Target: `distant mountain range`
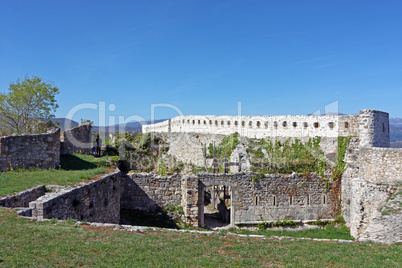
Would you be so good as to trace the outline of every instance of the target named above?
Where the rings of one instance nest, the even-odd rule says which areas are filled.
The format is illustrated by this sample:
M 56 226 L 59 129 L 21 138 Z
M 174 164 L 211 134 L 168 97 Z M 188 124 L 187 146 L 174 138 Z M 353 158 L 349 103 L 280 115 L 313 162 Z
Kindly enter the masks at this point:
M 119 126 L 119 124 L 108 126 L 92 126 L 92 131 L 97 132 L 105 132 L 112 133 L 119 132 L 120 126 L 125 131 L 134 132 L 132 131 L 140 132 L 143 124 L 148 124 L 161 122 L 166 120 L 168 119 L 162 119 L 160 120 L 151 120 L 136 122 L 130 122 L 125 125 L 121 124 Z M 63 130 L 78 126 L 79 124 L 78 122 L 65 118 L 55 118 L 50 120 L 54 121 L 52 122 L 57 122 L 61 125 L 58 126 Z

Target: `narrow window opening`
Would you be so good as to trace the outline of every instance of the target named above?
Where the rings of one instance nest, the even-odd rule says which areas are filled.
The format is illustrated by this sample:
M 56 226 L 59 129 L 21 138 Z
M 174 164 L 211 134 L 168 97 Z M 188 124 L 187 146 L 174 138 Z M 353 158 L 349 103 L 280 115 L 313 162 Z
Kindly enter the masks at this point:
M 293 205 L 293 198 L 291 195 L 289 198 L 289 205 Z
M 238 126 L 238 121 L 235 121 L 235 126 Z
M 344 126 L 346 127 L 344 128 L 349 128 L 349 122 L 345 122 Z
M 314 128 L 319 128 L 320 124 L 317 122 L 316 122 L 312 125 L 314 125 Z
M 230 126 L 231 124 L 231 122 L 229 121 L 227 121 L 227 125 Z
M 245 121 L 242 121 L 242 127 L 245 127 Z
M 334 127 L 334 123 L 333 122 L 329 122 L 328 125 L 330 129 L 333 129 Z
M 307 128 L 308 127 L 308 123 L 306 122 L 304 122 L 303 125 L 304 128 Z
M 259 129 L 261 125 L 260 121 L 257 121 L 257 126 Z
M 383 122 L 382 125 L 383 132 L 385 132 L 385 124 Z
M 199 121 L 201 120 L 198 120 L 198 124 L 199 126 L 201 122 Z
M 195 125 L 195 120 L 194 121 L 193 119 L 192 124 Z
M 259 199 L 258 195 L 255 195 L 254 198 L 254 206 L 258 206 L 259 200 Z
M 324 201 L 321 203 L 326 204 L 327 199 L 326 201 L 326 197 L 325 193 L 322 197 L 322 201 Z
M 278 206 L 278 201 L 276 196 L 273 196 L 273 206 Z
M 274 123 L 274 127 L 277 128 L 278 126 L 278 124 L 276 120 Z
M 285 121 L 282 123 L 283 127 L 287 127 L 287 121 Z
M 293 127 L 296 128 L 297 126 L 297 122 L 293 122 Z
M 267 130 L 268 126 L 268 122 L 265 122 L 265 127 Z
M 252 121 L 249 122 L 249 127 L 252 128 Z

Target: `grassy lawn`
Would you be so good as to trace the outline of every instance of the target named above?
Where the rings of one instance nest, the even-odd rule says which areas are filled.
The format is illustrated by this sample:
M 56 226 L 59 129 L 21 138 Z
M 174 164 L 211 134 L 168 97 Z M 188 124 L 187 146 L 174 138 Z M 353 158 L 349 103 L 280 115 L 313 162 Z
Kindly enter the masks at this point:
M 122 231 L 115 231 L 105 228 L 96 228 L 85 225 L 73 225 L 71 221 L 59 222 L 33 222 L 23 218 L 18 218 L 12 210 L 0 208 L 0 267 L 27 266 L 41 267 L 60 266 L 114 266 L 129 267 L 168 266 L 193 267 L 211 266 L 228 267 L 252 266 L 301 267 L 305 266 L 312 267 L 399 267 L 402 262 L 402 249 L 401 244 L 387 245 L 368 243 L 344 243 L 297 240 L 298 241 L 238 237 L 227 235 L 214 234 L 210 235 L 189 233 L 180 233 L 169 231 L 151 231 L 143 233 L 133 233 Z
M 47 170 L 39 169 L 19 169 L 12 171 L 4 172 L 0 172 L 0 196 L 10 194 L 40 185 L 73 185 L 78 182 L 88 180 L 92 178 L 96 175 L 109 172 L 108 167 L 109 163 L 108 160 L 112 157 L 104 157 L 96 158 L 90 155 L 81 155 L 77 154 L 75 155 L 61 156 L 61 163 L 59 168 Z
M 344 225 L 336 226 L 329 224 L 321 228 L 305 230 L 301 230 L 295 231 L 283 229 L 284 230 L 274 230 L 268 229 L 264 230 L 252 231 L 245 229 L 236 230 L 231 232 L 242 234 L 252 234 L 263 235 L 268 237 L 273 236 L 280 236 L 300 238 L 302 237 L 307 238 L 332 239 L 355 240 L 350 234 L 350 230 Z

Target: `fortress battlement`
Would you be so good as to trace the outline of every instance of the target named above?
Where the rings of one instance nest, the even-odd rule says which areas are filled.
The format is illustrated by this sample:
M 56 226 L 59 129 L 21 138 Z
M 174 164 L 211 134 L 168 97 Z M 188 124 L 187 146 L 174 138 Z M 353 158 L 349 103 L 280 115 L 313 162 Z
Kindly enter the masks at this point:
M 242 136 L 250 138 L 285 137 L 294 138 L 313 137 L 317 136 L 324 137 L 335 138 L 339 136 L 354 136 L 359 137 L 362 146 L 367 147 L 389 147 L 390 140 L 389 129 L 389 114 L 381 111 L 371 110 L 360 110 L 359 115 L 305 115 L 257 116 L 204 116 L 200 115 L 178 116 L 168 120 L 155 124 L 143 125 L 142 128 L 143 133 L 157 132 L 162 133 L 191 133 L 228 135 L 237 132 Z

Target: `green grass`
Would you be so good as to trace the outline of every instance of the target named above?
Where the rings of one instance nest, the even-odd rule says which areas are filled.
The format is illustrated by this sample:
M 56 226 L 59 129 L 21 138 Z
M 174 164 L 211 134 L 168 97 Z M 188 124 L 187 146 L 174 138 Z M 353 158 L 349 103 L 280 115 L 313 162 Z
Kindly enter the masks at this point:
M 61 164 L 59 168 L 47 170 L 41 169 L 19 169 L 12 171 L 4 172 L 0 172 L 0 196 L 10 194 L 40 185 L 73 185 L 78 182 L 87 180 L 92 178 L 96 175 L 109 172 L 109 170 L 105 167 L 108 166 L 110 157 L 104 157 L 96 158 L 90 155 L 81 155 L 77 154 L 75 155 L 61 156 Z
M 0 267 L 23 267 L 85 266 L 108 267 L 112 266 L 125 267 L 147 267 L 151 266 L 170 267 L 241 267 L 246 266 L 251 267 L 266 266 L 287 267 L 291 266 L 300 267 L 399 267 L 402 262 L 402 244 L 388 245 L 369 243 L 350 243 L 322 242 L 303 240 L 284 240 L 236 237 L 236 236 L 215 234 L 211 235 L 188 233 L 180 233 L 169 231 L 151 231 L 143 233 L 134 233 L 103 228 L 95 228 L 84 225 L 74 225 L 72 221 L 58 222 L 54 221 L 40 222 L 33 222 L 27 219 L 17 217 L 11 210 L 0 208 Z
M 267 236 L 274 236 L 295 237 L 302 238 L 300 237 L 309 238 L 332 239 L 355 240 L 350 234 L 350 230 L 346 226 L 342 225 L 338 226 L 334 226 L 330 224 L 327 225 L 320 228 L 306 230 L 294 231 L 284 229 L 282 230 L 274 230 L 268 229 L 264 230 L 252 231 L 245 229 L 241 229 L 233 232 L 244 234 L 255 234 Z

